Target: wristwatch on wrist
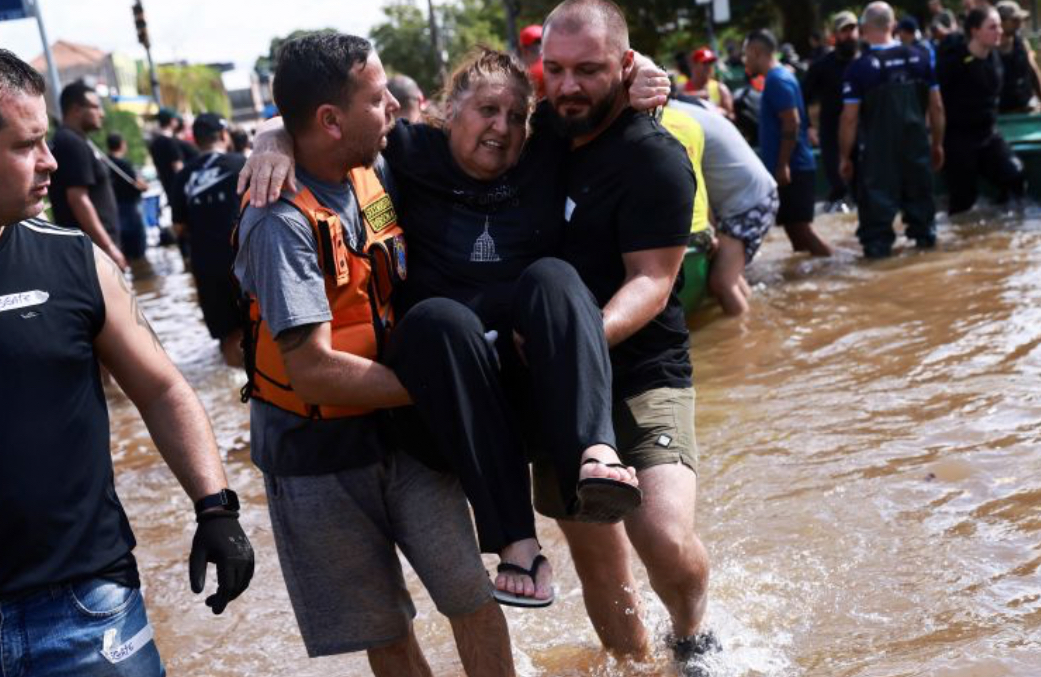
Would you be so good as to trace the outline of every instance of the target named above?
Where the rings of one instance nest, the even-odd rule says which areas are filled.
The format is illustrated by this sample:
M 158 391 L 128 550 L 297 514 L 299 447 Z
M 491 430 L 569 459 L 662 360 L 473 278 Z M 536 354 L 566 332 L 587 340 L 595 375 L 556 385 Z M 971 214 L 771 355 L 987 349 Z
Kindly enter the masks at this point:
M 205 511 L 214 508 L 221 508 L 227 511 L 238 511 L 240 506 L 237 494 L 233 490 L 225 488 L 217 493 L 201 498 L 195 502 L 194 506 L 196 514 L 200 514 Z

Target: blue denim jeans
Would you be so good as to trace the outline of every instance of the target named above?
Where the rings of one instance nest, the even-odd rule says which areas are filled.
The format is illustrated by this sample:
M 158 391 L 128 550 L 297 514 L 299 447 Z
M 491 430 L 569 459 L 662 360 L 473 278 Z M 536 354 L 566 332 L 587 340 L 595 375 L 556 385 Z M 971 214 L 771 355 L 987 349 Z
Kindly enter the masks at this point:
M 104 579 L 91 579 L 73 584 L 57 586 L 28 594 L 0 600 L 0 677 L 103 677 L 162 677 L 166 674 L 153 638 L 140 591 Z

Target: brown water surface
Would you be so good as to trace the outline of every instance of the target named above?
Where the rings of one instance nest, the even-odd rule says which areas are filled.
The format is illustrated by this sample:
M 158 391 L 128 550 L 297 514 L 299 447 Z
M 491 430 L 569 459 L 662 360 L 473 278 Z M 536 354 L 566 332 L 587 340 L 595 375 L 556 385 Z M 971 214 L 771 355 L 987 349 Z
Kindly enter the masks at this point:
M 782 232 L 773 232 L 750 275 L 757 291 L 751 316 L 734 321 L 708 309 L 693 320 L 701 466 L 698 523 L 714 564 L 709 619 L 727 649 L 713 660 L 719 677 L 810 675 L 846 677 L 1035 677 L 1041 671 L 1041 212 L 1024 215 L 981 214 L 942 228 L 940 248 L 925 254 L 906 249 L 889 261 L 868 264 L 856 259 L 852 217 L 824 217 L 817 226 L 845 250 L 829 261 L 791 256 Z M 145 312 L 212 417 L 232 483 L 246 504 L 242 520 L 256 547 L 258 569 L 251 589 L 218 618 L 188 591 L 186 559 L 194 524 L 189 504 L 156 454 L 136 411 L 117 390 L 110 391 L 118 489 L 140 541 L 137 551 L 159 645 L 171 675 L 368 675 L 363 656 L 306 659 L 276 559 L 260 476 L 248 460 L 248 412 L 237 398 L 242 375 L 224 367 L 202 324 L 191 283 L 173 250 L 152 252 L 155 275 L 136 282 Z M 651 665 L 620 663 L 603 655 L 588 621 L 564 544 L 554 526 L 543 521 L 539 529 L 558 574 L 558 602 L 548 611 L 508 611 L 519 673 L 527 677 L 676 675 L 663 654 Z M 462 675 L 449 630 L 411 574 L 408 579 L 418 601 L 417 631 L 436 675 Z M 666 613 L 646 588 L 645 618 L 659 638 L 668 631 Z

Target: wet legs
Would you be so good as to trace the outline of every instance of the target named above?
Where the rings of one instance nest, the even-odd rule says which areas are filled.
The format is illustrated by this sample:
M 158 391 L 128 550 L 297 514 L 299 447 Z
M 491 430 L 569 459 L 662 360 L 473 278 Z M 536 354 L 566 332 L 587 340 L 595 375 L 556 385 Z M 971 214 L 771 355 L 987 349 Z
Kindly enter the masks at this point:
M 737 316 L 749 311 L 748 298 L 750 290 L 743 276 L 746 258 L 744 245 L 740 240 L 721 233 L 719 237 L 719 245 L 712 262 L 709 280 L 710 289 L 717 298 L 724 312 L 728 315 Z
M 631 568 L 631 547 L 635 548 L 647 570 L 652 587 L 668 610 L 676 638 L 687 638 L 699 632 L 706 606 L 709 569 L 707 554 L 695 531 L 694 512 L 696 493 L 696 475 L 688 467 L 679 464 L 654 466 L 638 473 L 644 493 L 644 502 L 640 509 L 625 520 L 625 532 L 618 526 L 602 526 L 560 522 L 560 526 L 567 538 L 580 580 L 588 613 L 604 646 L 611 651 L 639 656 L 646 653 L 649 647 L 648 633 L 637 613 L 639 606 L 635 580 Z

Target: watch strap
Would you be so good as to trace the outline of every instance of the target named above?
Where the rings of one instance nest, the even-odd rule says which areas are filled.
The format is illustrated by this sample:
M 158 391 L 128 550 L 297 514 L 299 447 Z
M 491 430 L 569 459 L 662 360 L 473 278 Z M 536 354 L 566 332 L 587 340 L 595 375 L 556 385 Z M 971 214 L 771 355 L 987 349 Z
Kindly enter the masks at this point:
M 199 499 L 195 502 L 194 506 L 196 514 L 218 507 L 228 511 L 238 511 L 240 506 L 237 494 L 232 489 L 225 488 L 215 494 L 209 495 Z

